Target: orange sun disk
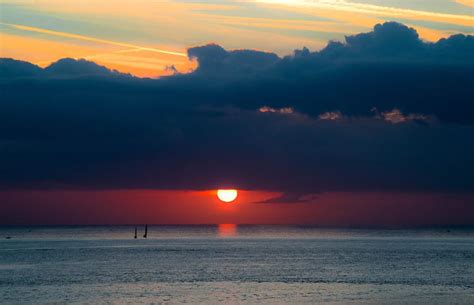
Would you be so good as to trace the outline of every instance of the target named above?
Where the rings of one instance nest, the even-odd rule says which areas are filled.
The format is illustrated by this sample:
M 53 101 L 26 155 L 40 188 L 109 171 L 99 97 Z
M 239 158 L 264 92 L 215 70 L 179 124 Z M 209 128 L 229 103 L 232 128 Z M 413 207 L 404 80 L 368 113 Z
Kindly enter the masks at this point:
M 238 191 L 234 189 L 221 189 L 217 190 L 217 196 L 219 199 L 220 200 L 224 202 L 230 202 L 234 201 L 237 197 L 238 195 Z

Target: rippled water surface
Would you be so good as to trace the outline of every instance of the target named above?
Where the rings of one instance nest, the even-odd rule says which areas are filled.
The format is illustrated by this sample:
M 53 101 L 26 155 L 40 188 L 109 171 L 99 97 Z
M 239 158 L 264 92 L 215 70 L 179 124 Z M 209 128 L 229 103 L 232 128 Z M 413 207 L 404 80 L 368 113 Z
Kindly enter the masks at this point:
M 139 226 L 138 239 L 133 239 L 134 227 L 20 227 L 0 228 L 0 304 L 47 304 L 51 303 L 106 304 L 152 304 L 170 303 L 213 304 L 377 304 L 474 304 L 474 229 L 398 230 L 334 230 L 300 227 L 219 225 L 215 226 L 150 226 L 148 239 L 142 239 L 143 228 Z

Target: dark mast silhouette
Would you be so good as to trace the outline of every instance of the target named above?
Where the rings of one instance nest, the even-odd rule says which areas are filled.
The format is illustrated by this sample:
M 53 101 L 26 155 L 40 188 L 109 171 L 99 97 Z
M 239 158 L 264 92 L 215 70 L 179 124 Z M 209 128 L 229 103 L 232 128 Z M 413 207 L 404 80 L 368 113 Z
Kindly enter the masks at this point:
M 145 232 L 143 236 L 143 238 L 147 238 L 147 225 L 145 225 Z
M 137 226 L 135 226 L 135 233 L 134 238 L 137 239 Z

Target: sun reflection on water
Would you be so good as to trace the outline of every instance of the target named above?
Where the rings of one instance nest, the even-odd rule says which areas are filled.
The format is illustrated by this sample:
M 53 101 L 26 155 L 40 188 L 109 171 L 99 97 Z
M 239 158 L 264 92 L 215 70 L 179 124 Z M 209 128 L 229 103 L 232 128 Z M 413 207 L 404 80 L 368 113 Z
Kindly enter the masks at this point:
M 227 238 L 230 237 L 236 237 L 238 233 L 237 232 L 237 225 L 235 224 L 218 224 L 218 236 Z

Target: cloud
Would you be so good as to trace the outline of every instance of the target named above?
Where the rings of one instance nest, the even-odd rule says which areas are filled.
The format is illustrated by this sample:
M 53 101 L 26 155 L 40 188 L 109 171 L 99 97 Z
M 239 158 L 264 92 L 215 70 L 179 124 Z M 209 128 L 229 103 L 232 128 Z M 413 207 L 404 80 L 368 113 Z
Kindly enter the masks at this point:
M 406 115 L 402 113 L 399 109 L 394 108 L 394 109 L 390 111 L 383 112 L 379 115 L 386 121 L 395 124 L 403 123 L 409 121 L 426 121 L 429 119 L 427 116 L 418 114 L 410 114 Z
M 44 69 L 45 75 L 50 75 L 56 77 L 67 76 L 71 77 L 88 76 L 106 76 L 121 75 L 118 72 L 110 70 L 107 68 L 86 60 L 82 59 L 77 60 L 69 58 L 64 58 L 50 65 Z
M 127 74 L 123 74 L 92 62 L 82 59 L 63 58 L 55 62 L 43 69 L 33 64 L 27 62 L 14 60 L 7 58 L 0 58 L 0 77 L 5 79 L 26 78 L 60 78 L 67 77 L 76 78 L 92 76 L 93 77 L 130 77 L 131 75 Z
M 436 121 L 435 118 L 425 115 L 412 113 L 406 114 L 402 113 L 399 109 L 395 108 L 389 111 L 387 111 L 380 113 L 375 107 L 371 110 L 374 114 L 374 118 L 381 119 L 393 124 L 397 124 L 409 122 L 411 121 L 421 123 L 432 123 Z
M 27 63 L 6 59 L 0 60 L 0 188 L 100 188 L 215 189 L 223 185 L 246 189 L 272 190 L 289 194 L 310 194 L 327 191 L 419 191 L 474 192 L 474 144 L 470 139 L 474 131 L 474 108 L 472 97 L 474 65 L 472 36 L 456 35 L 433 44 L 421 41 L 414 30 L 399 24 L 388 23 L 375 26 L 374 31 L 347 37 L 345 43 L 330 42 L 321 52 L 312 52 L 304 48 L 282 58 L 274 54 L 251 50 L 228 51 L 214 44 L 191 48 L 188 55 L 200 64 L 194 72 L 155 79 L 142 79 L 118 73 L 85 60 L 64 59 L 44 69 Z
M 35 77 L 40 75 L 43 71 L 41 68 L 28 62 L 15 60 L 7 58 L 0 58 L 0 77 L 7 78 L 31 77 Z
M 340 111 L 329 111 L 331 112 L 326 112 L 319 115 L 318 118 L 321 120 L 328 120 L 333 121 L 340 120 L 344 117 L 343 116 Z
M 294 112 L 294 110 L 290 107 L 286 107 L 277 109 L 266 106 L 264 106 L 259 108 L 259 111 L 263 113 L 272 113 L 289 114 L 293 114 Z
M 314 201 L 318 196 L 314 194 L 309 195 L 300 193 L 284 193 L 279 196 L 265 200 L 254 203 L 272 204 L 279 203 L 309 203 Z
M 454 35 L 446 39 L 442 39 L 436 43 L 426 43 L 421 40 L 415 30 L 395 22 L 389 22 L 375 26 L 373 31 L 346 37 L 346 43 L 330 42 L 327 47 L 318 52 L 311 52 L 305 48 L 295 51 L 293 55 L 279 58 L 274 54 L 248 50 L 227 51 L 216 45 L 210 45 L 189 49 L 190 56 L 198 61 L 200 67 L 193 73 L 185 76 L 189 81 L 202 82 L 206 86 L 221 85 L 225 82 L 234 82 L 230 90 L 234 96 L 226 95 L 225 101 L 241 108 L 258 109 L 265 106 L 274 109 L 291 107 L 295 112 L 316 116 L 326 113 L 341 112 L 348 116 L 367 117 L 374 115 L 371 110 L 374 106 L 382 112 L 386 112 L 396 108 L 405 113 L 412 113 L 437 118 L 445 122 L 471 124 L 474 117 L 474 108 L 469 100 L 469 88 L 474 85 L 471 75 L 474 63 L 474 40 L 472 36 Z
M 227 51 L 220 46 L 215 44 L 210 44 L 205 46 L 190 48 L 188 51 L 188 56 L 192 59 L 197 59 L 199 62 L 199 66 L 193 74 L 193 76 L 201 76 L 210 77 L 214 76 L 226 79 L 240 77 L 252 77 L 252 74 L 263 71 L 279 61 L 279 58 L 276 54 L 251 50 L 239 50 Z

